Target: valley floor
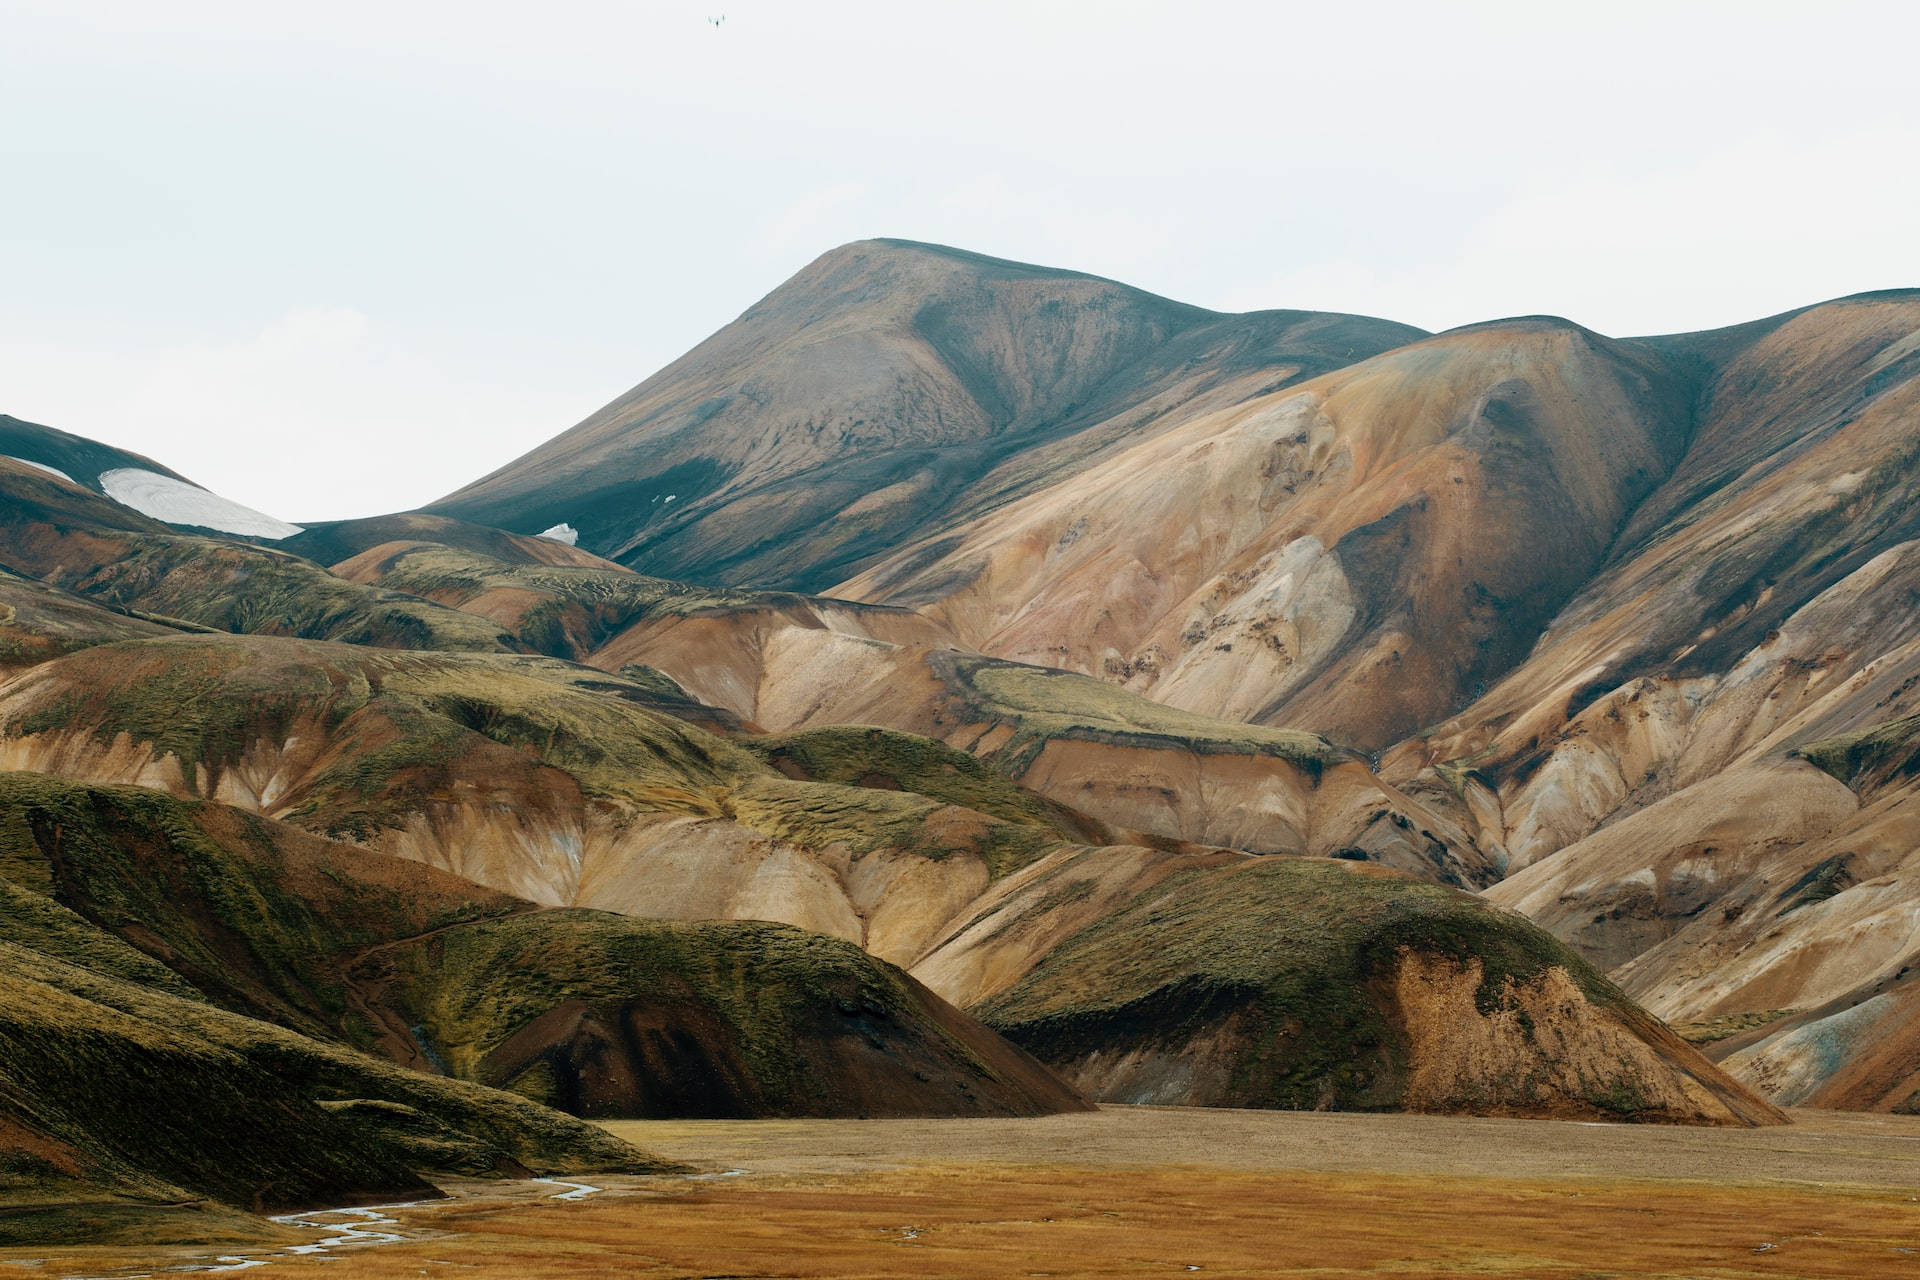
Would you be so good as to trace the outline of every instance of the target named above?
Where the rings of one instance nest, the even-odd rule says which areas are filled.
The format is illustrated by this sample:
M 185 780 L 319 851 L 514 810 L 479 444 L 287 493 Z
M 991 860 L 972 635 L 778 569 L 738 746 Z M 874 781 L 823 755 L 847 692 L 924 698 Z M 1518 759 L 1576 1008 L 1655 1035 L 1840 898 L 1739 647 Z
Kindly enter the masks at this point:
M 1920 1275 L 1920 1118 L 1799 1111 L 1791 1128 L 1724 1130 L 1432 1117 L 1107 1107 L 1098 1113 L 1031 1120 L 636 1122 L 610 1125 L 621 1137 L 709 1171 L 695 1178 L 603 1179 L 599 1193 L 560 1200 L 555 1184 L 465 1184 L 448 1200 L 391 1210 L 405 1241 L 266 1260 L 266 1269 L 348 1279 L 418 1275 L 528 1277 L 1080 1277 L 1201 1273 L 1208 1276 L 1490 1276 L 1593 1280 L 1600 1277 L 1859 1277 Z M 126 1276 L 192 1265 L 183 1252 L 87 1249 L 0 1254 L 7 1275 Z

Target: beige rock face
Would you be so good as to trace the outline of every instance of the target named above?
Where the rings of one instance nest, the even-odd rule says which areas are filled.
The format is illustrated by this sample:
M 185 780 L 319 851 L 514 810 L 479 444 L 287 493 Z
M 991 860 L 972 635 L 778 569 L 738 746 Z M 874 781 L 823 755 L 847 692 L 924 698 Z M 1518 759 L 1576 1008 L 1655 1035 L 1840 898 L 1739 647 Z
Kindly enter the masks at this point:
M 1722 1065 L 1783 1104 L 1920 1114 L 1920 1001 L 1914 979 L 1918 970 L 1910 965 L 1839 999 L 1787 1018 L 1730 1042 L 1722 1051 Z

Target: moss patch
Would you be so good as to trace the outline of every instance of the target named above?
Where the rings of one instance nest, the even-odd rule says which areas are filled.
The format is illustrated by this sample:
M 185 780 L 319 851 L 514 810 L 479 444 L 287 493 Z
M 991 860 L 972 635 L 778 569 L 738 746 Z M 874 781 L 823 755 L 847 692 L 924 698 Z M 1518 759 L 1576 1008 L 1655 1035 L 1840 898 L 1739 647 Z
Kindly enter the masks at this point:
M 1051 739 L 1073 739 L 1152 749 L 1276 757 L 1317 775 L 1323 767 L 1354 756 L 1316 734 L 1218 720 L 1159 704 L 1092 677 L 949 651 L 935 651 L 927 659 L 948 690 L 948 714 L 958 722 L 1013 726 L 1014 734 L 989 759 L 1011 777 L 1022 777 Z
M 1836 736 L 1801 745 L 1794 753 L 1864 796 L 1891 782 L 1920 774 L 1920 714 L 1878 724 L 1856 733 Z

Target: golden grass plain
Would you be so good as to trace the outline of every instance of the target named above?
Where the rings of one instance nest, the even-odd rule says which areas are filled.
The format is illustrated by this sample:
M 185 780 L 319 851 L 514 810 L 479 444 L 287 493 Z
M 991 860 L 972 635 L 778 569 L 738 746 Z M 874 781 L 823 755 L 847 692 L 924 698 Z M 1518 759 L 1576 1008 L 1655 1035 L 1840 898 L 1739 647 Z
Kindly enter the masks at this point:
M 392 1210 L 410 1240 L 294 1258 L 253 1254 L 267 1269 L 347 1280 L 473 1275 L 555 1280 L 594 1277 L 742 1277 L 982 1280 L 1030 1276 L 1507 1277 L 1549 1280 L 1920 1277 L 1920 1118 L 1798 1112 L 1795 1126 L 1762 1130 L 1716 1130 L 1428 1117 L 1106 1108 L 1097 1114 L 1028 1120 L 902 1121 L 632 1122 L 609 1127 L 652 1150 L 704 1166 L 702 1177 L 601 1179 L 601 1194 L 561 1203 L 546 1184 L 461 1184 L 448 1200 Z M 0 1257 L 1 1275 L 111 1277 L 194 1265 L 191 1251 L 73 1249 Z

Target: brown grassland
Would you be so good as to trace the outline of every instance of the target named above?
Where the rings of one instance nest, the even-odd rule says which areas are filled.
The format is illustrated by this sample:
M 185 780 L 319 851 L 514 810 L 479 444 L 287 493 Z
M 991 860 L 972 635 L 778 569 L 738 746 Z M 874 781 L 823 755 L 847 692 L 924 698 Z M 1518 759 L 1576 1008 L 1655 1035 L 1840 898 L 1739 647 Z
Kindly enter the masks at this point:
M 711 1171 L 703 1176 L 605 1179 L 600 1195 L 559 1203 L 551 1185 L 468 1183 L 446 1200 L 391 1210 L 409 1240 L 293 1258 L 254 1251 L 272 1269 L 348 1280 L 474 1274 L 504 1277 L 938 1277 L 944 1280 L 1180 1274 L 1239 1277 L 1490 1276 L 1569 1280 L 1627 1277 L 1691 1278 L 1920 1276 L 1920 1118 L 1801 1112 L 1790 1129 L 1730 1130 L 1395 1116 L 1108 1107 L 1099 1113 L 1028 1120 L 616 1122 L 619 1135 Z M 10 1275 L 128 1277 L 212 1261 L 186 1251 L 70 1249 L 0 1257 Z

